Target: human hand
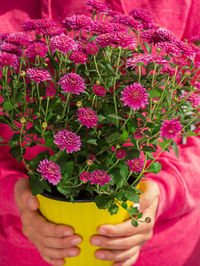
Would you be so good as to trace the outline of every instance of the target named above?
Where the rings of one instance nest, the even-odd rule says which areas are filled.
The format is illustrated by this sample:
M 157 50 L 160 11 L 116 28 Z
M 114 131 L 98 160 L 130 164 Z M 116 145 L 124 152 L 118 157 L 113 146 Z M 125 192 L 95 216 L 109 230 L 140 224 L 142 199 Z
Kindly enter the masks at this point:
M 47 262 L 53 265 L 64 265 L 64 257 L 72 257 L 77 256 L 80 252 L 79 247 L 74 247 L 82 241 L 80 236 L 74 234 L 74 231 L 72 227 L 64 225 L 58 225 L 49 222 L 42 216 L 38 210 L 39 204 L 37 198 L 32 195 L 29 185 L 29 182 L 27 178 L 22 178 L 16 182 L 15 187 L 15 196 L 16 202 L 20 211 L 22 224 L 22 231 L 25 236 L 36 246 L 40 253 L 43 259 Z
M 95 257 L 103 260 L 114 261 L 113 266 L 130 266 L 134 264 L 139 256 L 140 250 L 143 245 L 152 237 L 153 233 L 153 229 L 155 222 L 155 217 L 158 204 L 159 190 L 158 186 L 155 182 L 149 181 L 143 181 L 141 182 L 143 193 L 140 198 L 140 209 L 143 213 L 143 217 L 151 217 L 151 223 L 139 223 L 138 227 L 133 227 L 131 224 L 131 219 L 119 224 L 113 225 L 101 225 L 98 229 L 99 235 L 92 236 L 90 240 L 91 244 L 95 245 L 104 249 L 96 250 Z

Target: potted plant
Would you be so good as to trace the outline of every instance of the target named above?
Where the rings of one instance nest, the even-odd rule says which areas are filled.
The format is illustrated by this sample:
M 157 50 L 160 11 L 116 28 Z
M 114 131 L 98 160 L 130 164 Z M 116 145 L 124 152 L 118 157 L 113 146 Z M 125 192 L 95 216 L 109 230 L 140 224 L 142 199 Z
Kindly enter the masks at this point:
M 7 124 L 14 133 L 8 143 L 1 141 L 2 145 L 10 145 L 10 152 L 19 162 L 23 162 L 29 176 L 32 193 L 38 197 L 42 214 L 52 222 L 71 224 L 77 233 L 83 235 L 82 251 L 79 257 L 68 259 L 65 265 L 81 265 L 80 261 L 85 260 L 85 265 L 93 260 L 94 265 L 102 265 L 102 262 L 89 256 L 95 248 L 89 245 L 89 237 L 94 234 L 98 225 L 105 223 L 117 223 L 131 217 L 133 226 L 138 226 L 138 222 L 150 222 L 150 217 L 143 217 L 137 207 L 141 190 L 137 185 L 147 172 L 158 174 L 162 166 L 156 161 L 160 154 L 172 147 L 178 157 L 178 149 L 174 138 L 181 134 L 184 138 L 196 135 L 192 125 L 198 122 L 200 101 L 199 92 L 200 84 L 196 75 L 200 66 L 194 61 L 199 49 L 190 43 L 179 42 L 174 35 L 167 30 L 154 25 L 151 15 L 148 11 L 135 9 L 128 16 L 114 12 L 98 2 L 88 0 L 87 5 L 91 8 L 92 17 L 77 15 L 63 19 L 63 28 L 58 27 L 54 21 L 47 19 L 25 21 L 23 26 L 26 33 L 1 34 L 0 68 L 2 73 L 1 86 L 1 112 L 0 122 Z M 31 160 L 26 160 L 26 150 L 35 146 L 42 147 L 43 151 Z M 28 33 L 35 31 L 35 36 Z M 103 262 L 105 266 L 111 262 Z

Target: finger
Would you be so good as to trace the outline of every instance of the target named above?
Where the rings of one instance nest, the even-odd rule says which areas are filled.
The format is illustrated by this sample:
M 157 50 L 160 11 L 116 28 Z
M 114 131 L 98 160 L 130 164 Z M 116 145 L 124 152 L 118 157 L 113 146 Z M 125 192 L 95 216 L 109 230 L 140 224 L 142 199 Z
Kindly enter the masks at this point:
M 15 196 L 17 203 L 18 206 L 21 212 L 24 208 L 26 208 L 27 207 L 32 210 L 37 210 L 39 206 L 39 202 L 35 196 L 33 196 L 31 190 L 30 191 L 29 180 L 26 178 L 22 178 L 16 182 L 15 189 Z
M 95 252 L 95 256 L 96 258 L 108 261 L 124 261 L 135 255 L 139 250 L 140 248 L 139 246 L 135 246 L 130 249 L 122 250 L 98 250 Z
M 51 248 L 69 248 L 77 245 L 81 243 L 82 241 L 81 237 L 77 235 L 74 235 L 74 236 L 59 238 L 45 237 L 41 237 L 41 241 L 40 241 L 44 247 Z
M 137 260 L 139 256 L 140 252 L 138 251 L 136 254 L 127 260 L 121 262 L 117 262 L 112 265 L 114 266 L 132 266 Z
M 125 237 L 118 238 L 114 238 L 98 236 L 92 236 L 90 240 L 90 243 L 96 246 L 109 249 L 128 249 L 134 246 L 138 245 L 142 245 L 153 235 L 143 234 L 136 234 L 136 235 Z
M 145 180 L 140 182 L 140 187 L 139 187 L 144 193 L 140 195 L 140 206 L 142 211 L 143 211 L 149 207 L 154 201 L 157 197 L 158 198 L 160 193 L 158 185 L 155 182 L 147 180 Z
M 54 259 L 61 259 L 69 257 L 73 257 L 78 256 L 80 252 L 79 248 L 76 247 L 65 249 L 44 248 L 39 248 L 39 250 L 43 256 L 50 257 Z
M 65 263 L 64 259 L 53 259 L 43 255 L 41 255 L 44 260 L 48 263 L 52 265 L 59 266 L 65 265 L 63 264 Z

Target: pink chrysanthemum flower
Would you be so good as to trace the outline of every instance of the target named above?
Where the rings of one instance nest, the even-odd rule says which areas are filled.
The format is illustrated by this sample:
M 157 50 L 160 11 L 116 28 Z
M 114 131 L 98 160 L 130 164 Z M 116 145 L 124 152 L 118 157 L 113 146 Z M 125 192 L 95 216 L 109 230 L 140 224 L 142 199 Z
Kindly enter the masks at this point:
M 36 21 L 37 23 L 37 20 L 35 19 L 29 19 L 31 20 L 24 21 L 22 27 L 24 31 L 31 31 L 36 29 L 37 25 Z
M 174 42 L 175 44 L 181 51 L 184 55 L 185 56 L 192 60 L 193 60 L 196 52 L 194 48 L 191 46 L 190 45 L 178 40 L 177 40 Z
M 105 184 L 109 183 L 109 182 L 111 179 L 109 175 L 108 176 L 107 172 L 99 170 L 95 170 L 95 171 L 91 173 L 91 184 L 100 184 L 98 185 L 103 186 Z
M 128 48 L 126 47 L 131 46 L 132 49 L 136 47 L 137 46 L 137 42 L 136 41 L 131 35 L 126 32 L 116 32 L 111 35 L 112 41 L 112 43 L 116 44 L 124 48 Z
M 65 93 L 67 93 L 71 92 L 71 93 L 79 95 L 81 92 L 85 92 L 86 87 L 84 81 L 78 74 L 74 73 L 70 73 L 68 74 L 67 74 L 62 77 L 61 78 L 58 83 L 59 85 L 60 83 L 61 87 Z
M 84 125 L 88 128 L 92 128 L 97 125 L 99 119 L 98 119 L 97 115 L 94 110 L 91 109 L 87 107 L 83 107 L 78 109 L 78 119 L 81 123 L 81 125 Z
M 140 173 L 141 172 L 143 168 L 144 162 L 141 158 L 136 158 L 132 160 L 128 160 L 126 163 L 129 167 L 132 172 Z
M 192 42 L 199 42 L 200 40 L 200 35 L 194 35 L 196 36 L 192 36 L 190 40 Z
M 90 31 L 96 34 L 98 34 L 111 33 L 113 30 L 112 25 L 111 27 L 110 23 L 104 21 L 100 21 L 98 20 L 96 21 L 92 21 L 89 27 Z
M 53 37 L 54 36 L 60 35 L 65 31 L 61 28 L 57 27 L 52 27 L 48 28 L 42 28 L 38 30 L 37 31 L 38 34 L 43 34 L 41 35 Z
M 94 10 L 96 13 L 103 13 L 107 12 L 108 8 L 105 4 L 102 3 L 95 0 L 88 0 L 84 3 L 89 6 L 89 12 L 90 10 L 93 14 Z
M 153 56 L 152 61 L 153 62 L 159 65 L 164 65 L 162 66 L 169 65 L 168 59 L 167 61 L 165 58 L 157 56 Z
M 141 24 L 137 21 L 132 18 L 132 17 L 122 14 L 117 14 L 119 15 L 115 15 L 113 18 L 113 21 L 119 23 L 120 23 L 129 27 L 133 28 L 134 30 L 138 30 L 142 28 Z
M 51 80 L 51 77 L 49 72 L 45 69 L 44 69 L 37 67 L 31 67 L 33 68 L 28 68 L 27 70 L 27 74 L 30 78 L 33 81 L 37 83 L 43 82 L 46 81 Z
M 191 94 L 187 100 L 193 104 L 193 106 L 192 104 L 193 108 L 195 108 L 199 106 L 200 106 L 200 98 L 199 93 L 195 92 Z
M 79 136 L 75 133 L 72 132 L 65 129 L 57 132 L 54 136 L 55 140 L 54 141 L 55 144 L 60 146 L 60 150 L 64 150 L 66 147 L 66 152 L 68 153 L 72 153 L 80 150 L 81 144 L 81 140 Z
M 101 47 L 106 47 L 112 44 L 112 37 L 110 33 L 107 33 L 99 35 L 96 39 L 96 43 Z
M 96 45 L 97 44 L 91 43 L 89 44 L 88 44 L 85 50 L 86 54 L 90 55 L 94 55 L 98 53 L 99 49 Z
M 101 97 L 105 96 L 106 92 L 106 90 L 103 86 L 99 85 L 93 85 L 92 88 L 94 92 L 97 96 L 101 96 Z
M 124 96 L 120 99 L 125 102 L 124 103 L 125 106 L 128 106 L 134 110 L 138 110 L 141 108 L 146 106 L 147 103 L 148 105 L 148 93 L 147 93 L 145 88 L 140 84 L 136 83 L 133 83 L 125 88 L 121 93 Z
M 197 90 L 200 91 L 200 82 L 198 81 L 197 80 L 194 84 L 195 88 L 199 89 Z
M 142 33 L 142 37 L 148 41 L 149 43 L 153 42 L 155 44 L 161 42 L 174 42 L 176 39 L 174 35 L 169 31 L 164 28 L 160 28 L 156 29 L 150 29 Z
M 136 131 L 134 134 L 134 138 L 138 140 L 142 138 L 143 137 L 143 133 L 139 131 Z
M 2 41 L 6 40 L 6 38 L 10 35 L 7 33 L 0 33 L 0 41 Z
M 87 62 L 88 58 L 87 57 L 84 53 L 79 51 L 76 51 L 72 53 L 71 54 L 69 58 L 70 60 L 76 64 L 80 64 L 78 63 L 85 64 L 83 63 Z
M 46 18 L 44 19 L 37 19 L 36 22 L 36 29 L 42 29 L 55 27 L 57 26 L 55 22 L 53 20 Z
M 46 159 L 45 159 L 39 163 L 37 171 L 41 173 L 44 180 L 47 180 L 54 185 L 57 185 L 62 177 L 59 165 Z
M 88 29 L 88 25 L 90 25 L 92 21 L 90 17 L 83 15 L 74 15 L 70 17 L 66 17 L 63 21 L 63 26 L 67 28 L 69 30 L 73 29 L 76 30 L 82 30 L 86 29 L 86 30 Z
M 173 43 L 163 42 L 161 42 L 157 44 L 157 47 L 166 51 L 167 54 L 171 54 L 173 55 L 180 56 L 181 54 L 181 49 L 178 48 L 177 45 L 176 45 Z
M 120 23 L 116 23 L 118 22 L 114 23 L 109 23 L 110 27 L 111 29 L 112 27 L 112 32 L 128 32 L 129 31 L 129 27 Z
M 165 66 L 161 69 L 161 73 L 165 73 L 169 74 L 170 77 L 174 76 L 176 71 L 174 71 L 176 70 L 169 66 Z
M 179 66 L 185 66 L 186 65 L 186 61 L 181 57 L 180 57 L 176 56 L 178 57 L 173 57 L 172 62 L 175 64 Z
M 89 182 L 87 181 L 91 180 L 91 174 L 89 172 L 83 171 L 79 176 L 80 180 L 83 182 Z
M 0 51 L 0 65 L 2 68 L 7 67 L 13 67 L 11 68 L 17 69 L 19 64 L 19 62 L 18 57 L 14 54 L 12 54 L 5 52 Z
M 142 63 L 147 64 L 152 62 L 153 60 L 153 56 L 148 54 L 142 54 L 144 55 L 135 56 L 137 57 L 130 58 L 127 60 L 126 67 L 133 67 L 131 68 L 137 67 L 135 66 L 139 63 Z
M 21 47 L 17 46 L 17 45 L 5 42 L 3 42 L 1 46 L 1 50 L 5 52 L 14 54 L 20 57 L 22 55 L 22 51 Z
M 75 41 L 71 38 L 65 35 L 66 34 L 60 34 L 62 35 L 58 35 L 51 38 L 50 45 L 53 50 L 57 49 L 57 50 L 65 53 L 69 51 L 71 51 L 75 49 L 76 45 Z
M 123 159 L 126 155 L 126 151 L 124 150 L 119 149 L 118 151 L 117 149 L 116 156 L 118 159 Z
M 180 125 L 180 121 L 175 120 L 177 119 L 173 119 L 168 121 L 166 119 L 163 123 L 162 121 L 162 127 L 160 128 L 161 132 L 161 134 L 160 132 L 161 137 L 166 137 L 164 138 L 169 139 L 177 137 L 178 134 L 182 128 L 181 123 Z
M 41 42 L 36 42 L 29 45 L 29 46 L 26 50 L 26 56 L 30 58 L 37 56 L 39 56 L 43 58 L 47 55 L 48 49 L 46 44 Z
M 89 158 L 89 159 L 94 161 L 96 157 L 95 156 L 94 154 L 90 154 L 88 158 Z
M 153 22 L 153 18 L 151 14 L 148 10 L 144 9 L 141 9 L 137 8 L 133 10 L 130 13 L 131 16 L 133 16 L 133 18 L 142 22 L 143 23 L 148 24 L 152 24 Z
M 16 33 L 12 33 L 6 38 L 6 42 L 21 46 L 23 47 L 27 47 L 31 42 L 31 37 L 27 34 L 23 32 L 14 32 Z

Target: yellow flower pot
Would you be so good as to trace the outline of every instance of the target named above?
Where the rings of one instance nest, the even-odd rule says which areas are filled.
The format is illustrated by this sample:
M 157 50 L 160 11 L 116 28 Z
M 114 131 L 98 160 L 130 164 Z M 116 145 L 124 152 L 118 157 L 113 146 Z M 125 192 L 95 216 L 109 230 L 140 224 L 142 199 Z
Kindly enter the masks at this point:
M 83 240 L 79 247 L 81 251 L 79 256 L 70 258 L 66 258 L 65 262 L 65 266 L 89 266 L 87 265 L 96 266 L 109 266 L 114 263 L 110 261 L 97 260 L 94 256 L 95 250 L 99 248 L 90 244 L 89 240 L 92 235 L 98 234 L 97 229 L 100 225 L 105 224 L 115 224 L 120 223 L 128 219 L 129 215 L 126 210 L 121 207 L 116 215 L 110 215 L 107 210 L 98 209 L 95 203 L 90 201 L 81 201 L 73 203 L 66 201 L 57 200 L 38 194 L 37 197 L 40 203 L 39 209 L 42 214 L 47 220 L 57 224 L 64 224 L 72 226 L 74 229 L 76 234 L 79 234 Z

